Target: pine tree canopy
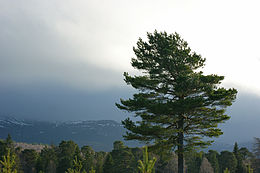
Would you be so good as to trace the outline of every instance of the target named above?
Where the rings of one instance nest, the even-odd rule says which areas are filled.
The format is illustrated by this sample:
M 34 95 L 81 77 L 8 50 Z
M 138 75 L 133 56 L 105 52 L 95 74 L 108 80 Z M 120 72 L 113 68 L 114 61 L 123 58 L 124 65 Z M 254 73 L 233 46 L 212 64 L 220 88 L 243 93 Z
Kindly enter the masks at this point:
M 125 82 L 139 91 L 132 98 L 125 100 L 121 99 L 121 103 L 116 103 L 117 108 L 134 113 L 135 117 L 140 117 L 140 121 L 134 121 L 129 118 L 121 122 L 128 131 L 124 137 L 127 140 L 137 140 L 147 142 L 151 142 L 155 147 L 168 147 L 182 146 L 176 150 L 181 152 L 197 146 L 203 148 L 214 141 L 208 140 L 203 137 L 216 137 L 222 134 L 222 130 L 218 128 L 218 123 L 223 123 L 231 117 L 225 114 L 227 106 L 230 106 L 235 99 L 237 92 L 236 88 L 226 89 L 219 86 L 224 77 L 213 74 L 205 76 L 201 70 L 205 65 L 205 58 L 191 50 L 187 43 L 177 33 L 171 34 L 164 32 L 157 32 L 156 29 L 154 33 L 147 33 L 148 41 L 143 41 L 140 37 L 137 43 L 137 46 L 133 48 L 136 57 L 132 59 L 131 63 L 133 67 L 141 72 L 141 74 L 132 76 L 126 72 L 124 74 Z

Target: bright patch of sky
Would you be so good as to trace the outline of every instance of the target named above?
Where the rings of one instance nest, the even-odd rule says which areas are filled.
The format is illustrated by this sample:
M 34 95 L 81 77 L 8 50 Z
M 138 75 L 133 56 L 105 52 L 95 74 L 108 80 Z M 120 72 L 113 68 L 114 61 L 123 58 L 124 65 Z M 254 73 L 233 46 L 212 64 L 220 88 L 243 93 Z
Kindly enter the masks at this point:
M 260 95 L 260 55 L 259 51 L 260 29 L 259 19 L 260 13 L 259 8 L 260 2 L 256 0 L 220 0 L 216 1 L 202 0 L 193 1 L 189 0 L 163 0 L 159 1 L 151 0 L 112 0 L 108 1 L 104 0 L 74 0 L 16 0 L 10 1 L 0 0 L 0 83 L 6 83 L 21 84 L 25 85 L 41 81 L 57 81 L 78 88 L 93 89 L 111 87 L 124 87 L 122 75 L 123 71 L 132 71 L 130 60 L 134 55 L 132 49 L 139 37 L 146 38 L 146 32 L 152 32 L 156 29 L 170 33 L 177 32 L 187 41 L 192 49 L 207 59 L 204 73 L 214 73 L 226 76 L 225 85 Z

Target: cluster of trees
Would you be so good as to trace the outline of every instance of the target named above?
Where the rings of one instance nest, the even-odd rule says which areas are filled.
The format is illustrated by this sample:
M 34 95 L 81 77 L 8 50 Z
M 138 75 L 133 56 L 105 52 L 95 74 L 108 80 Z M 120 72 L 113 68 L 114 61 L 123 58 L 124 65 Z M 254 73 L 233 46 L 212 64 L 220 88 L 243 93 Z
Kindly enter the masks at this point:
M 130 148 L 124 145 L 122 141 L 115 141 L 113 149 L 111 152 L 95 151 L 89 146 L 84 146 L 80 148 L 77 144 L 72 141 L 63 141 L 57 146 L 46 146 L 40 153 L 30 149 L 14 148 L 13 142 L 9 136 L 6 140 L 0 140 L 0 154 L 2 163 L 4 160 L 4 156 L 7 156 L 9 151 L 9 155 L 14 156 L 14 163 L 12 167 L 13 171 L 14 169 L 19 173 L 60 173 L 71 172 L 71 170 L 76 169 L 75 160 L 79 162 L 81 172 L 110 173 L 137 173 L 140 169 L 140 162 L 145 165 L 146 159 L 148 162 L 148 156 L 145 155 L 142 148 Z M 233 151 L 225 151 L 219 152 L 212 150 L 205 152 L 191 151 L 184 154 L 184 171 L 190 173 L 223 173 L 226 168 L 232 173 L 248 173 L 249 165 L 254 171 L 254 173 L 260 173 L 260 157 L 259 152 L 260 147 L 259 138 L 257 138 L 254 152 L 250 152 L 247 148 L 239 148 L 237 144 L 234 145 Z M 160 173 L 178 173 L 178 157 L 176 153 L 170 150 L 155 151 L 149 152 L 149 161 L 151 166 L 155 162 L 153 172 Z M 0 164 L 0 173 L 4 166 Z

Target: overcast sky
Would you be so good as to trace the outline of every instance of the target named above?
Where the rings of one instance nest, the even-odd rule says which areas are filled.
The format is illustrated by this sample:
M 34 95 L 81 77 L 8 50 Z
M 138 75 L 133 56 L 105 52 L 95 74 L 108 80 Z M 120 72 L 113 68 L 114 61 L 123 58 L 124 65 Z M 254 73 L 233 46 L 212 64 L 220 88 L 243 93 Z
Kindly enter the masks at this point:
M 206 58 L 205 73 L 213 73 L 225 76 L 224 85 L 228 87 L 233 87 L 238 89 L 241 96 L 237 99 L 246 98 L 237 103 L 249 104 L 243 110 L 259 121 L 260 97 L 260 54 L 259 49 L 260 35 L 259 10 L 260 2 L 256 0 L 220 0 L 216 1 L 202 0 L 108 0 L 0 0 L 0 90 L 1 114 L 25 117 L 33 117 L 37 119 L 46 119 L 63 120 L 75 118 L 82 119 L 119 119 L 119 113 L 114 107 L 114 102 L 121 97 L 130 96 L 130 91 L 124 83 L 122 75 L 124 71 L 134 72 L 130 65 L 130 59 L 134 56 L 132 48 L 136 44 L 138 37 L 146 38 L 146 32 L 152 32 L 156 29 L 170 33 L 177 32 L 188 42 L 192 50 Z M 250 101 L 254 100 L 255 109 L 249 109 Z M 106 117 L 105 113 L 115 114 Z M 92 99 L 97 101 L 91 104 Z M 85 102 L 89 105 L 84 107 Z
M 260 93 L 260 55 L 259 51 L 260 29 L 259 19 L 260 13 L 258 9 L 260 3 L 256 0 L 220 0 L 216 1 L 200 0 L 164 0 L 160 1 L 150 0 L 133 0 L 129 1 L 123 0 L 79 0 L 75 1 L 71 0 L 0 0 L 0 82 L 6 84 L 25 85 L 40 82 L 47 82 L 56 81 L 73 87 L 87 90 L 94 89 L 103 89 L 109 87 L 121 87 L 123 83 L 121 75 L 123 71 L 131 71 L 130 60 L 133 55 L 132 49 L 139 37 L 145 38 L 146 32 L 152 32 L 156 29 L 170 33 L 177 32 L 187 41 L 192 49 L 207 59 L 205 73 L 215 73 L 226 76 L 225 83 L 258 94 Z

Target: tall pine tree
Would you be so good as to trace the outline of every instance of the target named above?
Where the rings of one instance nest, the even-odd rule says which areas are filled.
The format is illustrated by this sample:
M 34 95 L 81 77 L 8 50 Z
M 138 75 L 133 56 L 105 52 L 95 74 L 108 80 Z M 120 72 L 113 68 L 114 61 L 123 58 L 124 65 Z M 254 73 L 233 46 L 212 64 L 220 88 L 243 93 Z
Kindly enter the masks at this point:
M 235 142 L 233 150 L 233 152 L 237 160 L 237 164 L 236 173 L 242 173 L 246 172 L 246 170 L 243 163 L 242 155 L 240 154 L 237 142 Z
M 191 50 L 188 45 L 177 33 L 168 35 L 166 32 L 159 32 L 155 31 L 154 33 L 148 33 L 148 42 L 144 41 L 140 38 L 137 43 L 137 47 L 133 49 L 137 58 L 132 58 L 132 66 L 143 73 L 138 76 L 131 76 L 125 72 L 124 75 L 126 83 L 138 90 L 138 93 L 133 95 L 133 98 L 126 100 L 121 99 L 121 104 L 116 104 L 119 109 L 134 112 L 136 117 L 140 117 L 142 120 L 134 122 L 128 118 L 122 122 L 124 126 L 128 131 L 125 136 L 125 140 L 138 140 L 146 142 L 151 142 L 156 146 L 171 148 L 177 146 L 178 162 L 178 172 L 183 173 L 183 168 L 184 162 L 183 156 L 184 152 L 196 146 L 204 147 L 214 141 L 204 141 L 202 137 L 214 137 L 222 134 L 221 130 L 216 126 L 230 118 L 225 112 L 226 107 L 231 105 L 235 98 L 237 91 L 234 89 L 226 89 L 218 86 L 224 78 L 223 76 L 213 75 L 205 75 L 200 70 L 205 64 L 205 59 Z

